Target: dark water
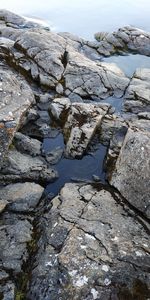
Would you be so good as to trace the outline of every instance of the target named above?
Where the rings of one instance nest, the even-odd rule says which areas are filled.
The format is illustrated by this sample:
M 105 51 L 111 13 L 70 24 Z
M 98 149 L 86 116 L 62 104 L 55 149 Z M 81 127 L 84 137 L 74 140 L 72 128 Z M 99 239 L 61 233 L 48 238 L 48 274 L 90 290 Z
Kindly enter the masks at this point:
M 91 152 L 90 151 L 80 159 L 68 159 L 63 157 L 58 163 L 58 164 L 54 166 L 57 171 L 58 171 L 59 177 L 55 182 L 48 185 L 45 192 L 52 193 L 55 195 L 57 195 L 59 191 L 64 185 L 66 182 L 70 182 L 73 180 L 89 181 L 93 180 L 93 175 L 94 175 L 98 176 L 103 183 L 105 182 L 105 173 L 103 163 L 104 163 L 104 159 L 106 155 L 107 147 L 99 143 L 96 148 L 95 151 Z M 46 138 L 43 143 L 43 149 L 46 153 L 47 152 L 54 150 L 58 146 L 60 146 L 64 150 L 65 146 L 63 142 L 63 136 L 60 132 L 55 138 Z
M 34 17 L 45 20 L 50 26 L 53 30 L 58 31 L 68 31 L 75 34 L 88 39 L 92 39 L 95 32 L 100 31 L 109 31 L 115 30 L 120 27 L 127 25 L 132 25 L 150 31 L 150 20 L 149 16 L 150 8 L 150 0 L 122 0 L 124 1 L 116 0 L 49 0 L 38 1 L 32 0 L 20 0 L 22 1 L 14 0 L 0 0 L 0 9 L 5 8 L 13 11 L 19 14 L 30 17 Z

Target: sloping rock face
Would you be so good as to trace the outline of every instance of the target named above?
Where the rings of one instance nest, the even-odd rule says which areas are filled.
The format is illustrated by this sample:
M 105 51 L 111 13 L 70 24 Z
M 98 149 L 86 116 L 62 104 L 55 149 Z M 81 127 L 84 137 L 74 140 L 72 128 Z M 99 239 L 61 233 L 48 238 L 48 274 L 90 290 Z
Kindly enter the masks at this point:
M 127 90 L 125 96 L 125 109 L 128 111 L 134 112 L 136 113 L 141 111 L 150 110 L 150 69 L 137 69 L 133 76 L 133 77 Z
M 146 300 L 150 299 L 149 256 L 149 191 L 150 123 L 150 93 L 150 73 L 148 67 L 135 69 L 131 78 L 127 77 L 117 64 L 107 62 L 105 56 L 134 53 L 150 56 L 150 34 L 139 29 L 128 26 L 111 33 L 98 33 L 96 41 L 90 42 L 68 33 L 53 33 L 42 27 L 5 10 L 0 10 L 0 212 L 1 216 L 0 229 L 0 300 L 68 300 Z
M 34 96 L 29 86 L 25 80 L 19 75 L 10 69 L 4 64 L 2 63 L 0 67 L 0 166 L 2 160 L 6 153 L 14 135 L 14 134 L 19 127 L 21 121 L 23 117 L 27 110 L 34 101 Z
M 44 214 L 47 221 L 46 230 L 47 244 L 44 251 L 38 253 L 38 261 L 36 260 L 28 292 L 29 299 L 46 299 L 50 298 L 55 299 L 108 299 L 112 298 L 121 299 L 129 299 L 133 296 L 145 299 L 148 295 L 148 288 L 146 282 L 148 279 L 148 236 L 137 219 L 133 219 L 133 212 L 123 204 L 119 205 L 120 200 L 118 194 L 112 194 L 101 185 L 93 186 L 90 185 L 66 184 L 58 197 L 52 200 L 52 205 L 51 214 Z M 51 218 L 51 227 L 49 222 Z M 57 285 L 57 289 L 53 288 Z M 140 289 L 143 285 L 143 290 Z
M 146 130 L 146 126 L 143 128 L 138 128 L 138 123 L 132 128 L 128 129 L 125 139 L 118 158 L 114 172 L 110 181 L 112 185 L 114 185 L 129 202 L 134 206 L 145 214 L 150 219 L 150 210 L 149 212 L 150 204 L 149 200 L 150 188 L 149 182 L 150 176 L 150 131 Z M 149 123 L 149 121 L 145 121 L 144 123 Z

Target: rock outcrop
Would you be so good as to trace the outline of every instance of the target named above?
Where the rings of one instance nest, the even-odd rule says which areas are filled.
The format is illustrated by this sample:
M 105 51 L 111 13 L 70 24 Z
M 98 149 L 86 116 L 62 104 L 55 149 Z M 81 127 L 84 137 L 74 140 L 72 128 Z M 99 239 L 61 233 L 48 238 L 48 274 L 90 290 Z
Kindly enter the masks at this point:
M 150 174 L 150 131 L 146 130 L 146 125 L 145 123 L 149 123 L 149 121 L 143 121 L 143 122 L 144 128 L 141 128 L 140 123 L 137 122 L 133 127 L 129 128 L 124 141 L 119 155 L 116 164 L 110 183 L 116 187 L 121 193 L 132 205 L 138 209 L 150 219 L 150 210 L 149 212 L 150 204 L 149 200 L 150 188 L 149 182 Z
M 141 54 L 147 56 L 148 61 L 150 54 L 150 34 L 137 28 L 126 26 L 113 33 L 102 33 L 96 34 L 97 41 L 90 42 L 68 33 L 53 33 L 48 29 L 7 11 L 0 9 L 0 212 L 1 216 L 0 231 L 0 300 L 64 300 L 68 299 L 75 300 L 126 300 L 149 300 L 149 228 L 150 206 L 149 202 L 150 186 L 150 69 L 146 68 L 135 68 L 133 76 L 129 79 L 117 64 L 104 62 L 104 57 L 112 55 L 124 55 Z

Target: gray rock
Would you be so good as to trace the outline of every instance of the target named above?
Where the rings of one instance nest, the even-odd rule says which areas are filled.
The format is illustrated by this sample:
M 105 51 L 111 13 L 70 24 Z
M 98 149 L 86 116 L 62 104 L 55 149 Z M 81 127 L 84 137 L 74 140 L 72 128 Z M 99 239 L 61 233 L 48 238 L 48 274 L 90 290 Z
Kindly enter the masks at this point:
M 46 159 L 48 163 L 53 164 L 57 164 L 60 160 L 63 154 L 64 150 L 60 147 L 59 146 L 54 149 L 54 150 L 47 153 L 46 154 Z
M 8 270 L 12 269 L 11 270 L 17 273 L 21 272 L 21 267 L 24 259 L 24 263 L 26 261 L 28 257 L 27 246 L 27 242 L 31 241 L 32 239 L 32 226 L 29 221 L 25 220 L 13 220 L 10 216 L 11 224 L 6 224 L 0 227 L 1 250 L 0 257 L 0 267 L 3 269 Z
M 15 135 L 14 140 L 15 145 L 18 150 L 23 153 L 26 153 L 33 156 L 36 156 L 41 154 L 41 147 L 42 143 L 39 141 L 35 139 L 32 139 L 27 136 L 26 136 L 19 132 L 18 131 Z
M 125 96 L 125 102 L 124 107 L 125 105 L 125 110 L 130 111 L 136 113 L 146 110 L 148 108 L 150 108 L 150 80 L 149 82 L 150 74 L 150 69 L 137 69 L 133 76 L 133 77 L 127 90 Z
M 150 112 L 140 112 L 142 113 L 138 113 L 138 118 L 141 119 L 145 119 L 150 120 Z
M 33 211 L 34 209 L 37 205 L 41 197 L 44 190 L 44 188 L 37 184 L 33 183 L 25 182 L 27 183 L 19 183 L 8 185 L 0 190 L 0 198 L 7 202 L 8 208 L 9 209 L 14 211 L 25 212 Z M 0 200 L 0 204 L 1 204 L 1 200 Z
M 0 299 L 5 300 L 11 300 L 15 299 L 15 287 L 14 283 L 13 283 L 10 281 L 9 280 L 6 284 L 2 285 L 1 284 L 0 291 L 0 295 L 3 295 L 1 296 L 2 298 Z
M 87 184 L 70 184 L 65 185 L 61 191 L 59 196 L 52 200 L 52 208 L 50 213 L 45 214 L 46 225 L 45 228 L 45 233 L 47 240 L 43 251 L 39 252 L 36 261 L 36 266 L 33 271 L 28 287 L 28 297 L 31 299 L 58 299 L 58 295 L 56 295 L 56 289 L 59 289 L 59 299 L 107 299 L 105 294 L 108 294 L 108 299 L 112 296 L 119 300 L 118 295 L 122 295 L 124 288 L 128 294 L 136 296 L 137 294 L 133 287 L 138 279 L 140 287 L 138 290 L 139 296 L 148 295 L 148 285 L 149 283 L 147 266 L 149 257 L 148 250 L 148 235 L 145 230 L 132 211 L 128 208 L 119 204 L 121 200 L 116 194 L 114 198 L 110 193 L 99 184 L 95 182 L 95 187 Z M 141 288 L 144 284 L 145 289 Z M 51 218 L 51 226 L 49 221 Z
M 3 158 L 5 155 L 16 131 L 21 124 L 22 119 L 25 113 L 29 108 L 34 101 L 34 97 L 32 92 L 29 86 L 23 78 L 14 71 L 11 71 L 8 67 L 4 65 L 0 65 L 0 95 L 1 93 L 0 100 L 0 165 L 2 162 Z
M 150 217 L 148 210 L 149 205 L 150 183 L 149 181 L 150 177 L 150 170 L 149 166 L 150 162 L 149 157 L 150 159 L 150 133 L 146 130 L 142 129 L 138 129 L 138 127 L 134 125 L 134 127 L 130 129 L 129 128 L 126 136 L 117 161 L 116 166 L 111 178 L 110 183 L 118 189 L 121 193 L 127 200 L 128 202 L 134 206 L 144 214 L 148 217 Z
M 67 120 L 64 127 L 64 134 L 66 141 L 67 145 L 66 143 L 65 155 L 68 156 L 75 157 L 79 157 L 83 155 L 96 130 L 100 125 L 102 121 L 103 116 L 104 117 L 108 110 L 109 106 L 100 104 L 77 103 L 73 103 L 70 110 Z
M 123 95 L 123 92 L 127 86 L 129 82 L 129 80 L 119 68 L 115 64 L 101 63 L 96 63 L 85 57 L 85 56 L 70 49 L 68 59 L 68 63 L 65 70 L 64 75 L 66 91 L 65 93 L 68 97 L 72 92 L 82 97 L 93 99 L 94 97 L 105 98 L 113 94 L 117 96 Z
M 54 181 L 58 176 L 58 172 L 53 169 L 47 167 L 46 163 L 39 158 L 28 156 L 30 155 L 22 154 L 14 149 L 15 150 L 10 150 L 8 156 L 4 162 L 4 163 L 1 170 L 0 178 L 0 182 L 3 183 L 10 183 L 18 181 L 27 181 L 42 182 L 44 183 Z
M 71 106 L 71 102 L 69 98 L 57 98 L 55 99 L 54 99 L 50 106 L 50 115 L 51 113 L 54 119 L 55 117 L 55 119 L 64 123 L 66 119 Z
M 102 32 L 95 34 L 95 38 L 99 41 L 99 45 L 98 52 L 106 56 L 119 52 L 122 53 L 133 51 L 136 53 L 150 56 L 150 35 L 149 33 L 137 28 L 129 26 L 128 26 L 121 28 L 114 32 L 110 34 Z

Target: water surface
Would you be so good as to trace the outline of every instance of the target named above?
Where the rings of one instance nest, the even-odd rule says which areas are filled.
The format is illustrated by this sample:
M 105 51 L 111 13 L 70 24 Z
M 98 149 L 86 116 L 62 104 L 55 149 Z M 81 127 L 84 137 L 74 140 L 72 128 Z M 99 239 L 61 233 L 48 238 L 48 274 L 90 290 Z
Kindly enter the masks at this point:
M 65 31 L 73 33 L 85 38 L 89 39 L 93 39 L 93 34 L 98 31 L 109 31 L 109 32 L 125 25 L 132 25 L 150 31 L 150 20 L 149 16 L 150 8 L 150 0 L 122 0 L 124 1 L 116 0 L 50 0 L 52 1 L 45 0 L 41 1 L 29 0 L 0 0 L 0 9 L 5 8 L 22 15 L 30 17 L 36 17 L 40 19 L 46 20 L 49 25 L 56 31 Z

